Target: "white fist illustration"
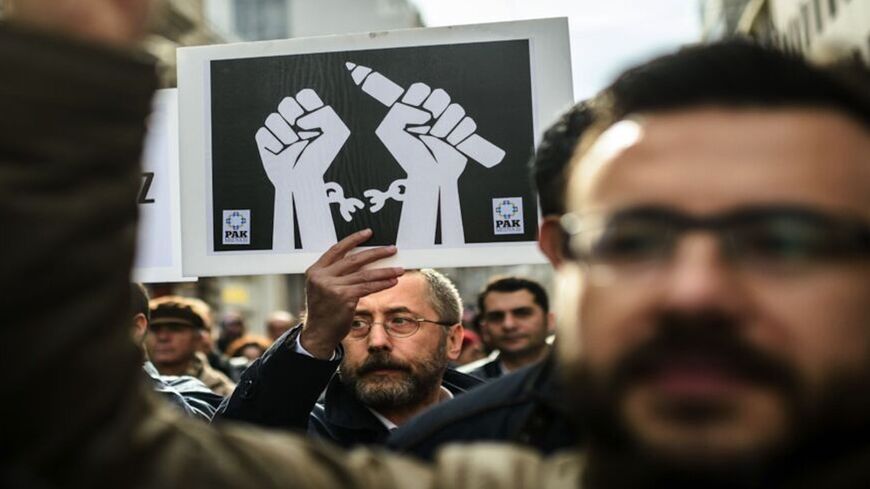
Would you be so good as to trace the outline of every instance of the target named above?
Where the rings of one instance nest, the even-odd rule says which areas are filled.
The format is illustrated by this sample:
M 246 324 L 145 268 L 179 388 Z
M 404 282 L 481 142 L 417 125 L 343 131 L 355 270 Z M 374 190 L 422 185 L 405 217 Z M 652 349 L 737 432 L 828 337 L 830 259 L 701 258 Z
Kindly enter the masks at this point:
M 441 89 L 432 90 L 424 83 L 415 83 L 406 90 L 402 99 L 394 103 L 375 133 L 407 174 L 406 189 L 403 195 L 403 204 L 397 239 L 397 245 L 409 247 L 430 247 L 435 241 L 435 231 L 439 213 L 441 217 L 441 244 L 453 245 L 465 243 L 458 188 L 458 179 L 465 169 L 468 159 L 457 147 L 476 132 L 477 126 L 473 119 L 465 115 L 465 110 L 458 104 L 452 103 L 448 93 Z
M 285 97 L 278 106 L 277 111 L 267 117 L 264 124 L 256 133 L 255 138 L 264 170 L 275 188 L 275 209 L 273 231 L 273 249 L 277 251 L 290 251 L 293 247 L 293 208 L 295 204 L 303 248 L 324 249 L 337 242 L 323 178 L 325 173 L 350 135 L 349 129 L 330 106 L 325 105 L 313 89 L 303 89 L 293 97 Z
M 473 119 L 466 116 L 463 108 L 459 105 L 451 102 L 449 95 L 442 89 L 431 90 L 425 83 L 415 83 L 408 88 L 401 100 L 395 103 L 376 131 L 377 135 L 407 174 L 410 179 L 434 179 L 440 182 L 455 182 L 464 170 L 468 158 L 456 149 L 457 145 L 475 132 L 477 127 Z

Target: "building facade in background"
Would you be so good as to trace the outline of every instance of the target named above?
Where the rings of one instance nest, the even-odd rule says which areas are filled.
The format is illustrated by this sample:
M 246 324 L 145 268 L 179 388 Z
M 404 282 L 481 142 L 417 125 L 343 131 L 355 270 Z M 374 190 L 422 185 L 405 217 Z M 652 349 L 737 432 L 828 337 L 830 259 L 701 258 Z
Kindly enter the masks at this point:
M 422 26 L 419 13 L 407 0 L 205 0 L 204 9 L 209 22 L 222 31 L 230 33 L 233 39 L 248 41 L 265 40 L 398 29 Z
M 702 5 L 705 40 L 714 40 L 733 35 L 748 35 L 762 43 L 779 47 L 817 59 L 829 59 L 833 56 L 840 57 L 844 55 L 870 63 L 870 2 L 863 0 L 705 0 Z

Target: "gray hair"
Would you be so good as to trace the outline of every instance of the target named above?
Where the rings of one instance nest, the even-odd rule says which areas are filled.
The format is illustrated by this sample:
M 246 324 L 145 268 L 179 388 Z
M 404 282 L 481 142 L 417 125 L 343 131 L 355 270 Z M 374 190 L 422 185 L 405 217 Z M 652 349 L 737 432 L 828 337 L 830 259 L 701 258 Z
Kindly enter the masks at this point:
M 420 273 L 425 278 L 429 291 L 429 300 L 431 305 L 435 310 L 439 317 L 439 321 L 446 322 L 453 324 L 460 323 L 462 318 L 463 306 L 462 300 L 456 287 L 450 279 L 436 270 L 427 268 L 414 271 L 416 273 Z

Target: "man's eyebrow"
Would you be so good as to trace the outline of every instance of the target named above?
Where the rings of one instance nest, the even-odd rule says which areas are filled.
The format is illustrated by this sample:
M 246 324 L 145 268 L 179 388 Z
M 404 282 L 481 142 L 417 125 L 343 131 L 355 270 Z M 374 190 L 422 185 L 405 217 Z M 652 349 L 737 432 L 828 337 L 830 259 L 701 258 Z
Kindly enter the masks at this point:
M 394 307 L 390 308 L 385 311 L 386 314 L 407 313 L 411 313 L 412 312 L 408 307 L 402 306 L 397 306 L 399 307 Z
M 399 306 L 395 307 L 389 308 L 384 311 L 384 314 L 410 313 L 412 313 L 411 309 L 405 306 Z M 371 317 L 375 314 L 367 309 L 357 309 L 354 313 L 355 316 L 362 316 Z

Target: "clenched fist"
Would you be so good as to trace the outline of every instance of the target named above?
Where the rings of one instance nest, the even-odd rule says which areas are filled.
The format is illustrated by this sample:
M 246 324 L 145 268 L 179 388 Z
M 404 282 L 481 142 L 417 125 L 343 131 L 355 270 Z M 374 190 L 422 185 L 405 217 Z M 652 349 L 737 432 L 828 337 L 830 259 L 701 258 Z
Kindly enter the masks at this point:
M 263 167 L 275 190 L 275 198 L 273 236 L 273 251 L 290 251 L 293 246 L 293 208 L 295 204 L 303 248 L 311 249 L 326 248 L 336 242 L 326 185 L 323 179 L 325 173 L 350 135 L 350 131 L 332 107 L 325 105 L 313 89 L 303 89 L 293 97 L 285 97 L 277 107 L 277 111 L 267 116 L 263 126 L 256 131 L 255 139 Z

